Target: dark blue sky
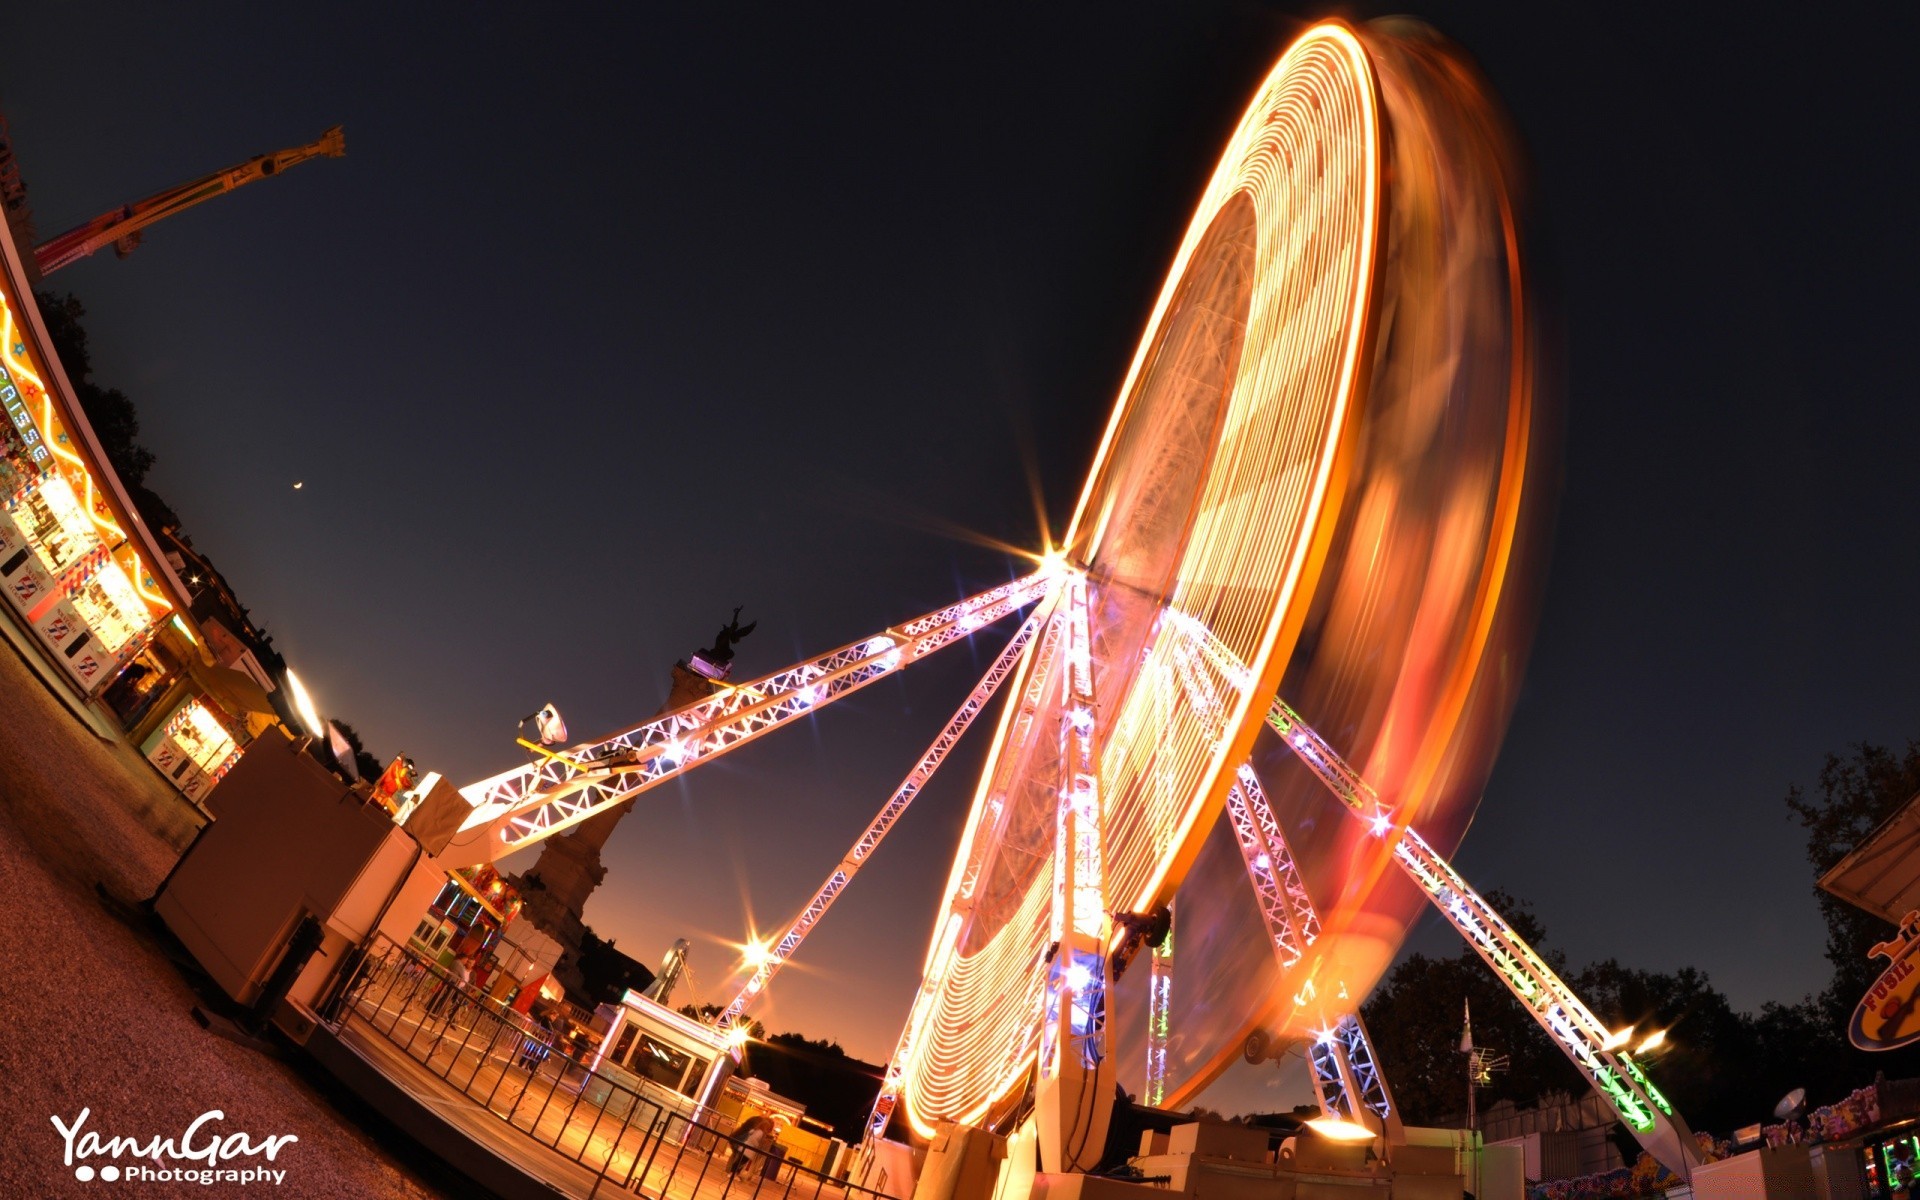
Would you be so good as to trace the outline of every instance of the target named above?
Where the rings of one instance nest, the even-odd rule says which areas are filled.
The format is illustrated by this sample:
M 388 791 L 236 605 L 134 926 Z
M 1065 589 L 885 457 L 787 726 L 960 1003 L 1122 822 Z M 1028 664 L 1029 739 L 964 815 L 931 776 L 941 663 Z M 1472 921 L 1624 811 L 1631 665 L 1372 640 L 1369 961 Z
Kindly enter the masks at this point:
M 309 165 L 157 227 L 129 262 L 102 255 L 54 277 L 88 304 L 98 377 L 138 401 L 161 490 L 331 713 L 358 725 L 370 747 L 468 781 L 514 763 L 513 719 L 551 699 L 582 737 L 632 723 L 660 704 L 672 660 L 703 644 L 735 603 L 761 624 L 739 654 L 743 673 L 775 669 L 1006 577 L 1011 561 L 943 530 L 1036 542 L 1031 480 L 1061 522 L 1199 185 L 1248 93 L 1299 21 L 1252 4 L 727 9 L 372 6 L 353 10 L 64 3 L 17 12 L 0 90 L 44 237 L 119 202 L 344 123 L 350 156 Z M 1911 8 L 1695 15 L 1666 6 L 1433 4 L 1419 11 L 1475 54 L 1510 107 L 1534 158 L 1535 262 L 1552 296 L 1569 396 L 1567 481 L 1541 630 L 1513 732 L 1459 862 L 1472 880 L 1528 898 L 1575 963 L 1610 955 L 1647 968 L 1698 964 L 1740 1005 L 1795 998 L 1826 980 L 1810 879 L 1780 797 L 1848 743 L 1920 734 L 1913 372 L 1915 21 Z M 646 799 L 615 837 L 591 922 L 649 961 L 679 934 L 734 938 L 791 916 L 998 647 L 964 648 Z M 884 1057 L 908 1002 L 978 748 L 955 759 L 776 990 L 770 1019 Z M 695 940 L 701 998 L 719 1000 L 720 948 Z

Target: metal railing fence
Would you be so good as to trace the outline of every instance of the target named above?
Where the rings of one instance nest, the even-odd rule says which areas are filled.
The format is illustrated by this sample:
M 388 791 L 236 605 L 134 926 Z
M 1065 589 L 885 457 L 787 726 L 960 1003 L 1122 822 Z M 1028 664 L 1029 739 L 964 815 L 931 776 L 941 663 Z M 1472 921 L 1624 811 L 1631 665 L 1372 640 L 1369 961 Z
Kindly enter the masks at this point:
M 336 1033 L 351 1025 L 381 1038 L 513 1131 L 559 1154 L 594 1174 L 593 1194 L 604 1184 L 659 1200 L 886 1200 L 881 1193 L 762 1151 L 748 1151 L 732 1137 L 731 1122 L 712 1113 L 697 1120 L 571 1059 L 550 1029 L 505 1004 L 455 980 L 436 963 L 381 935 L 337 988 L 321 1015 Z

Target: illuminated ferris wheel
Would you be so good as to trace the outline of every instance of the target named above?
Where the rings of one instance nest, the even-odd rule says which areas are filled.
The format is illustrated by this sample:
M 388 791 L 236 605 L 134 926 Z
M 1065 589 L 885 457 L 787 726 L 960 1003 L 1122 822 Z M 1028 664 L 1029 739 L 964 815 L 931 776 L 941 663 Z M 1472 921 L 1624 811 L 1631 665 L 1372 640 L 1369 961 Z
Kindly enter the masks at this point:
M 870 1128 L 878 1136 L 896 1119 L 926 1137 L 943 1121 L 1029 1131 L 1044 1170 L 1086 1170 L 1100 1157 L 1116 1085 L 1156 1105 L 1187 1103 L 1233 1061 L 1302 1049 L 1325 1111 L 1390 1135 L 1399 1118 L 1356 1011 L 1425 903 L 1448 917 L 1659 1160 L 1685 1175 L 1695 1152 L 1683 1122 L 1611 1032 L 1446 863 L 1475 809 L 1520 682 L 1544 540 L 1554 442 L 1534 397 L 1509 140 L 1488 92 L 1464 57 L 1421 25 L 1324 23 L 1298 37 L 1256 91 L 1207 185 L 1134 357 L 1066 536 L 1029 576 L 630 729 L 462 790 L 476 808 L 453 853 L 491 859 L 562 830 L 1017 612 L 1027 614 L 993 665 L 784 936 L 762 948 L 725 1024 L 758 998 L 996 692 L 1007 691 L 930 940 L 923 975 Z

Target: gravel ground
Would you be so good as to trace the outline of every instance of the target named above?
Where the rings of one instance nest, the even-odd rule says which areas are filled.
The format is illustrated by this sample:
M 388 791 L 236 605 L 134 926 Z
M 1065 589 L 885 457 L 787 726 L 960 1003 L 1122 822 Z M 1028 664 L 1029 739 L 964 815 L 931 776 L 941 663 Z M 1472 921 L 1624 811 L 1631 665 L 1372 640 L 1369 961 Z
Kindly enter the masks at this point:
M 247 1193 L 291 1197 L 430 1197 L 440 1195 L 328 1104 L 290 1065 L 202 1030 L 189 1015 L 197 997 L 151 938 L 111 915 L 94 894 L 96 883 L 129 902 L 150 896 L 200 823 L 197 813 L 128 747 L 103 742 L 54 699 L 9 645 L 0 650 L 0 1199 L 96 1195 L 107 1182 L 82 1183 L 63 1161 L 65 1140 L 49 1118 L 55 1114 L 70 1126 L 84 1107 L 92 1112 L 84 1128 L 107 1137 L 181 1137 L 197 1116 L 218 1108 L 226 1119 L 202 1127 L 193 1144 L 204 1144 L 208 1134 L 296 1135 L 271 1164 L 249 1157 L 224 1166 L 269 1165 L 286 1173 L 280 1183 L 114 1182 L 113 1195 L 170 1196 Z M 204 1163 L 166 1161 L 168 1166 L 201 1167 Z

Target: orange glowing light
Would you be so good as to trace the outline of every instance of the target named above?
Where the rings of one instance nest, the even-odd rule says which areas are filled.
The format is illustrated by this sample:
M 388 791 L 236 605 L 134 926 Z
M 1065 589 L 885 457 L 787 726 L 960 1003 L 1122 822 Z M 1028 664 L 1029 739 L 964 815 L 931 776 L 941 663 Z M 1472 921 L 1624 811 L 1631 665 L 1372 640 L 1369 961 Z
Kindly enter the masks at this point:
M 1367 1126 L 1340 1118 L 1320 1117 L 1307 1120 L 1304 1124 L 1315 1133 L 1332 1141 L 1352 1143 L 1371 1141 L 1378 1135 Z
M 1298 38 L 1261 86 L 1228 144 L 1175 260 L 1110 419 L 1064 544 L 1045 561 L 1074 571 L 1108 597 L 1136 588 L 1152 606 L 1203 625 L 1227 653 L 1197 654 L 1171 621 L 1130 630 L 1139 663 L 1126 686 L 1098 697 L 1106 716 L 1098 747 L 1107 893 L 1114 907 L 1145 911 L 1178 884 L 1251 741 L 1305 613 L 1299 610 L 1327 546 L 1328 509 L 1350 444 L 1349 415 L 1364 366 L 1380 210 L 1380 137 L 1375 78 L 1365 49 L 1347 26 L 1328 22 Z M 1045 701 L 1010 705 L 971 812 L 928 966 L 940 985 L 923 988 L 909 1024 L 904 1113 L 923 1134 L 939 1119 L 975 1123 L 1024 1078 L 1032 1057 L 1053 880 L 1052 860 L 1000 853 L 1010 827 L 1021 832 L 1053 804 L 1053 785 L 1035 777 L 1051 728 Z M 1167 426 L 1191 415 L 1217 440 L 1168 467 L 1160 440 Z M 1042 696 L 1054 693 L 1063 658 L 1043 645 L 1021 687 Z M 1173 493 L 1187 506 L 1184 516 L 1156 506 Z M 1169 551 L 1160 525 L 1181 536 Z
M 1292 703 L 1355 740 L 1340 748 L 1393 805 L 1369 828 L 1323 827 L 1308 850 L 1337 880 L 1315 955 L 1296 966 L 1249 966 L 1264 943 L 1222 916 L 1201 943 L 1224 959 L 1198 1018 L 1164 1102 L 1189 1103 L 1259 1025 L 1295 1037 L 1321 1019 L 1315 996 L 1361 994 L 1391 959 L 1408 917 L 1381 882 L 1402 829 L 1451 842 L 1464 829 L 1505 723 L 1527 638 L 1528 570 L 1540 563 L 1539 477 L 1552 427 L 1533 412 L 1530 330 L 1521 287 L 1511 151 L 1492 100 L 1438 36 L 1392 20 L 1357 31 L 1335 21 L 1310 28 L 1287 48 L 1235 128 L 1177 252 L 1104 431 L 1065 538 L 1040 556 L 1055 578 L 1055 611 L 1014 685 L 977 787 L 895 1065 L 904 1117 L 924 1137 L 943 1119 L 972 1124 L 1012 1114 L 1034 1063 L 1059 865 L 1053 819 L 1062 806 L 1061 729 L 1091 712 L 1106 910 L 1143 912 L 1163 903 L 1217 900 L 1245 878 L 1193 870 L 1284 674 Z M 1089 703 L 1060 701 L 1062 674 L 1084 667 L 1056 636 L 1060 593 L 1086 590 L 1099 684 Z

